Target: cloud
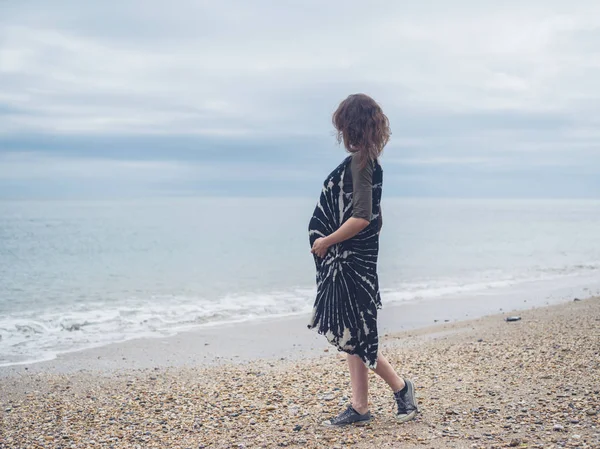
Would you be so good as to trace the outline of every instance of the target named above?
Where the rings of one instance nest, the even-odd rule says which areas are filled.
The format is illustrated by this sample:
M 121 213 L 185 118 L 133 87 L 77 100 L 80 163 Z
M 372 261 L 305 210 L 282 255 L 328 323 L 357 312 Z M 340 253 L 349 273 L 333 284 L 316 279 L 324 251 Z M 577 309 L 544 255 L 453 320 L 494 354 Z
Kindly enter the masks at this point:
M 103 197 L 107 194 L 123 197 L 174 194 L 214 194 L 236 196 L 281 196 L 304 193 L 317 192 L 321 181 L 320 174 L 284 163 L 265 164 L 251 161 L 207 160 L 153 160 L 68 156 L 35 152 L 20 152 L 0 153 L 0 197 L 21 197 L 24 189 L 27 195 L 39 198 L 64 196 L 77 198 L 83 196 Z M 285 184 L 285 189 L 272 189 Z
M 436 191 L 433 170 L 439 176 L 449 167 L 476 183 L 472 170 L 494 171 L 505 180 L 507 168 L 519 167 L 546 182 L 551 196 L 560 188 L 541 175 L 549 165 L 587 173 L 600 163 L 597 103 L 600 99 L 600 29 L 595 18 L 600 15 L 600 4 L 594 0 L 576 2 L 542 1 L 493 3 L 470 0 L 419 2 L 373 1 L 366 9 L 363 2 L 241 2 L 200 2 L 184 0 L 165 9 L 164 2 L 125 0 L 116 4 L 57 0 L 50 5 L 40 0 L 0 3 L 0 154 L 21 152 L 47 158 L 36 170 L 46 170 L 46 179 L 69 175 L 56 166 L 73 167 L 87 160 L 134 173 L 137 168 L 124 162 L 147 163 L 140 172 L 153 172 L 149 167 L 173 167 L 189 164 L 221 164 L 235 174 L 257 162 L 282 174 L 286 163 L 303 173 L 322 173 L 341 155 L 333 153 L 330 113 L 348 93 L 360 91 L 374 95 L 391 119 L 393 137 L 385 156 L 391 163 L 387 172 L 391 177 L 416 175 L 410 171 L 427 166 L 428 194 Z M 277 177 L 266 177 L 264 187 L 246 179 L 249 186 L 262 192 L 279 189 Z M 10 179 L 7 170 L 0 170 L 0 179 Z M 600 196 L 595 184 L 587 186 Z
M 188 175 L 189 167 L 184 164 L 176 162 L 102 159 L 96 158 L 68 158 L 52 156 L 42 154 L 18 152 L 0 154 L 0 178 L 5 180 L 16 179 L 34 179 L 38 180 L 45 179 L 98 179 L 113 180 L 125 177 L 139 179 L 170 179 Z

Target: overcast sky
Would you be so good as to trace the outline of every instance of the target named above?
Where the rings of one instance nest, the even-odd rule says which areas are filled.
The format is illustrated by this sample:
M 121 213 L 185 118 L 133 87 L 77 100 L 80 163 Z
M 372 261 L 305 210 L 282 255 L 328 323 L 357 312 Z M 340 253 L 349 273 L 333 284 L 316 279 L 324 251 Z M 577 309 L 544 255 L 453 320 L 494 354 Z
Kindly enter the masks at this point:
M 342 98 L 355 91 L 370 94 L 381 104 L 391 121 L 393 135 L 383 158 L 386 196 L 525 197 L 600 197 L 600 4 L 599 0 L 454 1 L 265 1 L 129 0 L 94 2 L 48 0 L 0 0 L 0 197 L 39 197 L 197 195 L 317 196 L 322 179 L 345 154 L 335 143 L 329 117 Z

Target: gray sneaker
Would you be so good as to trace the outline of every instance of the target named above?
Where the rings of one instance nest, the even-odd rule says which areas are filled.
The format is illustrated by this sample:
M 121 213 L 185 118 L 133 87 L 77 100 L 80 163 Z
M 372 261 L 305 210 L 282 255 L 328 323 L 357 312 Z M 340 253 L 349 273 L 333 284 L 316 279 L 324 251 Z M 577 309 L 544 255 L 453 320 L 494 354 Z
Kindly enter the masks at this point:
M 398 420 L 403 423 L 411 420 L 415 418 L 418 412 L 417 400 L 416 401 L 414 384 L 409 379 L 404 379 L 406 386 L 406 390 L 395 393 L 395 398 L 397 406 L 397 414 L 396 416 Z
M 364 414 L 358 413 L 353 407 L 349 406 L 346 410 L 335 417 L 322 423 L 324 426 L 331 427 L 339 427 L 354 424 L 360 425 L 368 423 L 372 420 L 372 415 L 368 412 Z

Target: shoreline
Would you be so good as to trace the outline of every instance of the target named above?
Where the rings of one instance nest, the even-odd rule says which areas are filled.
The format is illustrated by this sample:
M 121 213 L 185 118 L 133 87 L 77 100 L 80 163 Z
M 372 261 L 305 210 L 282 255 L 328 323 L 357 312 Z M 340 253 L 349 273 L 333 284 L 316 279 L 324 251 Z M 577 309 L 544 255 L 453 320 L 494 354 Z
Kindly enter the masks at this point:
M 393 419 L 391 398 L 383 382 L 371 376 L 371 410 L 376 420 L 366 427 L 337 430 L 323 429 L 318 423 L 340 410 L 349 398 L 349 380 L 343 356 L 320 348 L 311 356 L 282 360 L 257 360 L 240 363 L 225 362 L 218 365 L 188 365 L 106 371 L 20 373 L 0 379 L 4 432 L 0 434 L 0 447 L 57 447 L 58 442 L 68 448 L 101 447 L 125 448 L 256 447 L 395 447 L 468 448 L 509 447 L 572 447 L 591 448 L 600 446 L 600 384 L 593 379 L 600 379 L 600 297 L 521 311 L 522 321 L 505 323 L 503 313 L 467 321 L 447 323 L 382 335 L 382 347 L 390 361 L 414 381 L 423 413 L 413 422 L 401 426 Z
M 169 336 L 158 335 L 141 337 L 94 347 L 59 353 L 51 359 L 0 366 L 0 378 L 23 373 L 51 372 L 56 373 L 68 373 L 85 370 L 108 372 L 121 370 L 176 366 L 189 366 L 247 362 L 258 359 L 276 360 L 283 358 L 300 358 L 318 354 L 330 346 L 324 339 L 306 328 L 309 318 L 308 314 L 296 314 L 279 317 L 268 317 L 245 321 L 205 325 L 177 332 Z M 559 288 L 541 281 L 520 289 L 511 288 L 494 290 L 470 295 L 452 295 L 424 300 L 416 300 L 386 305 L 380 310 L 379 325 L 380 336 L 405 330 L 428 327 L 437 323 L 459 322 L 501 313 L 515 312 L 569 302 L 575 297 L 600 296 L 600 283 L 583 288 L 579 285 Z

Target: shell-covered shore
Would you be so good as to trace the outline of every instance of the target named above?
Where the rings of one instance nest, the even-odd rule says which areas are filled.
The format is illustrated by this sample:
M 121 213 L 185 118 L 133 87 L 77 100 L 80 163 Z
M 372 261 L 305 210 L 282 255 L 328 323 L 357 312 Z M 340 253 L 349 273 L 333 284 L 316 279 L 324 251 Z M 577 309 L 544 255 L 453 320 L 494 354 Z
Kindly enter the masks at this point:
M 385 354 L 403 375 L 414 380 L 422 412 L 416 420 L 402 425 L 395 421 L 393 397 L 385 384 L 373 374 L 371 378 L 371 410 L 376 419 L 366 426 L 337 429 L 323 428 L 321 422 L 342 410 L 349 400 L 349 377 L 343 356 L 332 350 L 320 357 L 296 361 L 262 361 L 206 367 L 116 371 L 110 374 L 90 373 L 17 375 L 0 379 L 0 448 L 274 448 L 278 447 L 341 448 L 417 447 L 422 448 L 600 448 L 600 299 L 592 298 L 563 305 L 521 312 L 519 321 L 507 323 L 502 315 L 382 337 Z

